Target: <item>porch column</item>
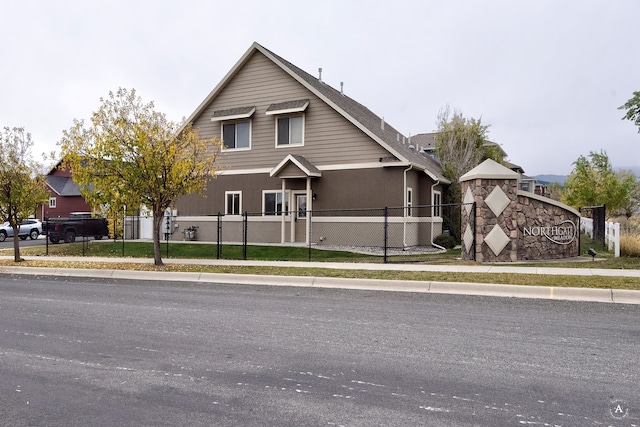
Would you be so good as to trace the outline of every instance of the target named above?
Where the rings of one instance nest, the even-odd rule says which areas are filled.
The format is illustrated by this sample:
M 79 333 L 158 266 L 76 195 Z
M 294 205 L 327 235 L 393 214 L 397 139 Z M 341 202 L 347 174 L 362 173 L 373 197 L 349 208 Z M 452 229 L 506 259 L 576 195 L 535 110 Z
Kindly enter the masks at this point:
M 286 240 L 286 220 L 285 222 L 286 216 L 285 204 L 286 198 L 286 185 L 284 177 L 282 180 L 282 198 L 281 231 L 281 244 L 284 244 Z

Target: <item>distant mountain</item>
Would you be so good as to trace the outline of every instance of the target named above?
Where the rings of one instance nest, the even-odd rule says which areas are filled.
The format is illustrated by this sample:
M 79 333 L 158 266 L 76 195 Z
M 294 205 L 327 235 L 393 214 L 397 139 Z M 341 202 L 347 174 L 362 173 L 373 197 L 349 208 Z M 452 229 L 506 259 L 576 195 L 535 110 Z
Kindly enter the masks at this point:
M 541 184 L 558 183 L 563 185 L 568 177 L 568 175 L 539 174 L 541 175 L 532 176 L 537 182 Z M 632 171 L 636 176 L 640 178 L 640 166 L 632 166 L 630 167 L 623 167 L 615 168 L 615 171 L 622 171 L 620 170 L 628 171 Z
M 541 175 L 537 175 L 532 177 L 538 182 L 542 184 L 557 183 L 564 185 L 565 180 L 566 182 L 567 176 L 565 175 L 547 175 L 543 174 Z

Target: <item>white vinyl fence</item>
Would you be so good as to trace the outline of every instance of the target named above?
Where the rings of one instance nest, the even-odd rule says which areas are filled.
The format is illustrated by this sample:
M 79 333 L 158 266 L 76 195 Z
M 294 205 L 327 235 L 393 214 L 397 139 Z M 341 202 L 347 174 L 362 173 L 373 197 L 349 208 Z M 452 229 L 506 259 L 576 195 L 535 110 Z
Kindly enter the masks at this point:
M 620 224 L 607 221 L 605 224 L 605 243 L 608 247 L 609 250 L 614 250 L 615 257 L 620 257 Z M 593 221 L 591 218 L 587 218 L 581 217 L 581 231 L 586 234 L 593 238 Z

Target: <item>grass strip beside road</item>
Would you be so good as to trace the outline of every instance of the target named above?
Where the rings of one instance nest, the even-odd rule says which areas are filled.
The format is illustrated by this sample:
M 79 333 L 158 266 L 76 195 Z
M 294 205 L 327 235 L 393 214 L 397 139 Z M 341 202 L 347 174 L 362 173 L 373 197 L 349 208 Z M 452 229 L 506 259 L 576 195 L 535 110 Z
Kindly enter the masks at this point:
M 0 260 L 0 272 L 3 266 L 13 266 L 59 268 L 125 270 L 146 271 L 193 272 L 233 274 L 276 275 L 283 276 L 328 277 L 391 280 L 403 280 L 500 284 L 532 286 L 620 289 L 640 290 L 640 279 L 636 277 L 620 277 L 524 274 L 498 273 L 458 273 L 369 270 L 362 270 L 354 269 L 350 270 L 312 267 L 308 268 L 272 266 L 226 266 L 195 264 L 169 264 L 159 267 L 149 263 L 109 262 L 64 261 L 44 260 L 30 260 L 19 263 L 8 260 Z

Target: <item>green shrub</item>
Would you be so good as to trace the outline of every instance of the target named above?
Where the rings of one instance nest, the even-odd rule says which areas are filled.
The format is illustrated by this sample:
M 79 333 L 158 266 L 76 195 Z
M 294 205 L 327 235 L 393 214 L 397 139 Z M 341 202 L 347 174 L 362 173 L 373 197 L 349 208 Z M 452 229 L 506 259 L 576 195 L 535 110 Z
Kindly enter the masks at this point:
M 450 235 L 445 234 L 441 234 L 437 236 L 436 236 L 433 241 L 436 245 L 444 247 L 446 249 L 451 249 L 455 248 L 456 244 L 456 241 L 454 237 Z

